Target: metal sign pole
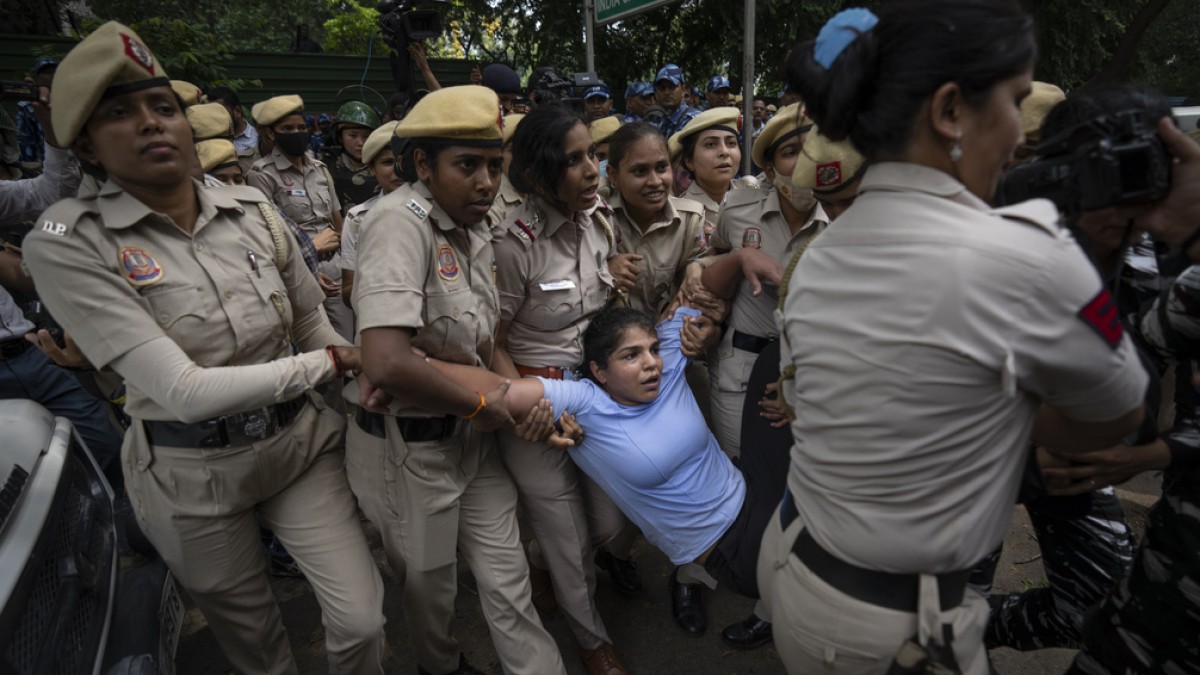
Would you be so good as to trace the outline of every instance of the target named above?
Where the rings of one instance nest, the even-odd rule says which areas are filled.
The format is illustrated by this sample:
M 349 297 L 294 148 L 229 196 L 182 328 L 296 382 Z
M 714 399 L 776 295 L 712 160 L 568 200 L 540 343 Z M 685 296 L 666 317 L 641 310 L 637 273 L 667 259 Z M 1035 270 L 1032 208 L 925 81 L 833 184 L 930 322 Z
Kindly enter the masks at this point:
M 584 0 L 585 28 L 586 56 L 586 66 L 585 70 L 588 72 L 595 72 L 595 57 L 594 38 L 595 34 L 594 15 L 594 0 Z
M 742 175 L 750 175 L 752 162 L 751 152 L 753 137 L 753 108 L 755 93 L 754 85 L 755 79 L 755 0 L 744 0 L 744 34 L 743 57 L 743 87 L 744 91 L 743 108 L 743 136 Z

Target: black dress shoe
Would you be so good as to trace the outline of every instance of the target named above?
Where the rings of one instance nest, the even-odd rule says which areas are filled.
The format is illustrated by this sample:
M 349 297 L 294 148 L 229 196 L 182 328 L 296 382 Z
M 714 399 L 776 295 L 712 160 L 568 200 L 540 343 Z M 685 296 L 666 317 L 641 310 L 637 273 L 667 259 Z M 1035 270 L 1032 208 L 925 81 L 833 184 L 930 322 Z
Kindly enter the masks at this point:
M 773 640 L 772 624 L 754 614 L 744 620 L 726 627 L 722 634 L 723 641 L 730 646 L 742 649 L 754 649 L 769 643 Z
M 608 572 L 618 591 L 627 595 L 636 593 L 642 590 L 643 586 L 636 569 L 636 564 L 629 560 L 621 560 L 602 548 L 597 550 L 593 560 L 597 567 Z
M 707 622 L 701 597 L 702 584 L 684 584 L 677 580 L 677 569 L 669 576 L 669 593 L 671 597 L 673 615 L 678 625 L 690 636 L 697 637 L 703 635 L 707 627 Z

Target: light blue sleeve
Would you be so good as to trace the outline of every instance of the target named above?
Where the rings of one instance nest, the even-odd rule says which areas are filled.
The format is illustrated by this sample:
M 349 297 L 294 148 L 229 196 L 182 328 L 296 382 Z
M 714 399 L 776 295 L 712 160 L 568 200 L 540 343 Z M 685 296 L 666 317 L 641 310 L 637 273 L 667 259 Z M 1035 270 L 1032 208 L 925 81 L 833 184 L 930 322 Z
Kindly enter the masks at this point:
M 682 356 L 682 343 L 680 333 L 686 316 L 699 316 L 701 312 L 693 308 L 679 307 L 672 318 L 659 324 L 657 328 L 660 350 L 664 363 L 664 370 L 669 370 L 680 360 L 690 360 Z
M 592 406 L 597 394 L 598 388 L 594 383 L 589 380 L 572 381 L 538 378 L 542 382 L 544 390 L 544 397 L 551 401 L 553 408 L 555 421 L 565 410 L 577 416 L 588 411 Z

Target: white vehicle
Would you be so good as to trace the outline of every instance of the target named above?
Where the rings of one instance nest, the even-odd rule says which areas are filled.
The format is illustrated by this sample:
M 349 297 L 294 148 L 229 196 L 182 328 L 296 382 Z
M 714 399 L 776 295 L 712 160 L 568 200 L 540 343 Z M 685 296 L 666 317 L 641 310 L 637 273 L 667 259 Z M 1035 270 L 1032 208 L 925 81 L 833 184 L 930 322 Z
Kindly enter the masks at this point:
M 162 560 L 148 547 L 130 513 L 127 501 L 116 502 L 111 488 L 71 423 L 29 400 L 0 400 L 0 513 L 0 672 L 24 675 L 174 675 L 174 655 L 184 610 L 175 583 Z

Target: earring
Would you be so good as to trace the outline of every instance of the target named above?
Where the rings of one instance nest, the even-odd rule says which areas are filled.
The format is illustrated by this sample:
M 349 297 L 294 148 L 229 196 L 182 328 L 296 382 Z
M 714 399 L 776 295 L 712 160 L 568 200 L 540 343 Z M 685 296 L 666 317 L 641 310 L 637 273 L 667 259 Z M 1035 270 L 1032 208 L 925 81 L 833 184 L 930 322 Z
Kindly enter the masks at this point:
M 960 160 L 963 154 L 960 142 L 961 140 L 961 132 L 959 132 L 949 151 L 949 157 L 953 163 Z

